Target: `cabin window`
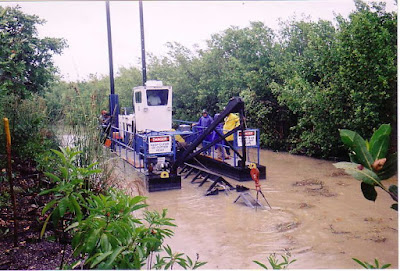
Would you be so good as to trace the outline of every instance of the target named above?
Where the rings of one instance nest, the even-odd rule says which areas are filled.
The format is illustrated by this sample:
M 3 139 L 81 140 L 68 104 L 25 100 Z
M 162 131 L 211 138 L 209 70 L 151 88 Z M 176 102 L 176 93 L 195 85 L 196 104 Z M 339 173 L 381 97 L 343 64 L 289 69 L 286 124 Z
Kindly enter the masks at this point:
M 135 103 L 142 103 L 142 92 L 138 91 L 140 92 L 135 92 Z
M 168 101 L 168 89 L 151 89 L 147 90 L 147 102 L 148 106 L 160 106 L 167 105 Z

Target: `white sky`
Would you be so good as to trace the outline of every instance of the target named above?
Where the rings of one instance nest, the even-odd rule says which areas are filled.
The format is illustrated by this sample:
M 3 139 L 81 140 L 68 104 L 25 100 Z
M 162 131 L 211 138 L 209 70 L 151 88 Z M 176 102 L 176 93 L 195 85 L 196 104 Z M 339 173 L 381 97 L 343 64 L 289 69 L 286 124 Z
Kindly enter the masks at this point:
M 165 44 L 169 42 L 177 42 L 191 49 L 196 44 L 203 47 L 212 34 L 218 33 L 231 26 L 247 27 L 250 21 L 261 21 L 273 29 L 278 29 L 279 18 L 285 20 L 296 14 L 299 19 L 303 14 L 309 16 L 314 20 L 321 19 L 333 20 L 334 13 L 346 16 L 356 8 L 352 0 L 270 1 L 148 1 L 143 1 L 146 51 L 158 55 L 165 55 L 167 51 Z M 52 37 L 65 38 L 69 46 L 61 56 L 55 56 L 54 60 L 65 80 L 85 80 L 89 74 L 108 74 L 108 51 L 105 1 L 55 1 L 13 2 L 0 1 L 0 6 L 21 6 L 23 12 L 30 14 L 35 14 L 48 22 L 38 28 L 40 37 L 48 36 Z M 118 72 L 118 67 L 140 66 L 140 34 L 138 1 L 110 1 L 113 46 L 114 72 Z M 394 0 L 387 0 L 387 7 L 391 10 L 397 9 Z

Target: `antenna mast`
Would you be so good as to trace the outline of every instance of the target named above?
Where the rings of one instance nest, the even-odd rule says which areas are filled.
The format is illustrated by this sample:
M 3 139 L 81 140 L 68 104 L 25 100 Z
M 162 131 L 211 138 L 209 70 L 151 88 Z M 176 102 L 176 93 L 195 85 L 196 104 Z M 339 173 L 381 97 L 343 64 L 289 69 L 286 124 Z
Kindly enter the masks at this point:
M 111 28 L 110 9 L 109 1 L 106 1 L 106 7 L 107 27 L 108 44 L 109 58 L 109 67 L 110 81 L 110 85 L 111 95 L 115 94 L 114 81 L 113 61 L 112 43 Z
M 142 74 L 143 86 L 144 86 L 147 80 L 146 67 L 146 60 L 145 49 L 144 30 L 143 9 L 143 7 L 142 0 L 139 0 L 139 4 L 140 20 L 141 39 L 141 47 L 142 65 Z

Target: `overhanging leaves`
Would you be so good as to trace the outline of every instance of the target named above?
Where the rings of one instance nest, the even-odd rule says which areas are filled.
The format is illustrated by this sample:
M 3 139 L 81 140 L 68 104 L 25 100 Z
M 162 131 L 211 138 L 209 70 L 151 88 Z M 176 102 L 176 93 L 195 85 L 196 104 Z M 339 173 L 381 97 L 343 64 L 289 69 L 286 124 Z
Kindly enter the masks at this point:
M 342 140 L 343 143 L 351 149 L 355 153 L 357 161 L 358 161 L 365 167 L 371 170 L 372 170 L 371 164 L 372 165 L 374 161 L 374 160 L 368 150 L 367 147 L 366 141 L 357 133 L 353 131 L 344 129 L 340 129 L 340 136 Z
M 361 185 L 361 189 L 363 194 L 366 199 L 371 201 L 375 201 L 377 197 L 377 193 L 374 186 L 368 184 L 364 182 L 362 182 Z
M 378 173 L 378 175 L 381 180 L 385 180 L 395 175 L 397 171 L 397 153 L 395 153 L 387 156 L 387 160 L 382 169 Z
M 382 124 L 377 131 L 375 131 L 370 141 L 370 148 L 369 150 L 371 154 L 374 161 L 378 159 L 385 158 L 387 153 L 390 141 L 391 126 L 388 124 Z
M 372 171 L 357 164 L 348 162 L 341 162 L 333 164 L 336 168 L 340 168 L 345 170 L 345 172 L 351 175 L 356 179 L 365 183 L 373 186 L 378 185 L 380 185 L 380 180 L 378 176 Z
M 395 200 L 397 203 L 398 199 L 398 189 L 397 185 L 393 185 L 389 186 L 389 189 L 388 189 L 390 193 L 390 195 L 394 201 Z

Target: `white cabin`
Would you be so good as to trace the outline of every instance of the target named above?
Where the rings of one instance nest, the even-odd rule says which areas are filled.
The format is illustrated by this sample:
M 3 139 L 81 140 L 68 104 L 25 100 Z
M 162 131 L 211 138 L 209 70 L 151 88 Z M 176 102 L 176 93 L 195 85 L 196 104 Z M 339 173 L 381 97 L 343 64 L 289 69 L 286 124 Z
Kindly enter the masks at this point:
M 133 103 L 134 113 L 129 115 L 119 115 L 119 126 L 121 130 L 141 133 L 147 130 L 158 131 L 168 131 L 172 129 L 172 86 L 163 86 L 161 81 L 147 81 L 145 86 L 138 86 L 133 89 Z

